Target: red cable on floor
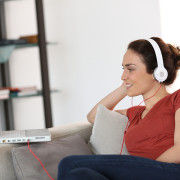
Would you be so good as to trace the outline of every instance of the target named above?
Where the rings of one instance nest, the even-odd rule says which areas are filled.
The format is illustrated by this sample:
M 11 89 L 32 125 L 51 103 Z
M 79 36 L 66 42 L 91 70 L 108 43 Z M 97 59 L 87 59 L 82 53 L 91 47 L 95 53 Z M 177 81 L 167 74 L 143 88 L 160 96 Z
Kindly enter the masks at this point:
M 35 157 L 40 163 L 43 168 L 51 180 L 54 180 L 49 174 L 45 168 L 43 164 L 40 159 L 36 156 L 30 148 L 29 143 L 29 139 L 28 141 L 28 146 L 29 150 Z

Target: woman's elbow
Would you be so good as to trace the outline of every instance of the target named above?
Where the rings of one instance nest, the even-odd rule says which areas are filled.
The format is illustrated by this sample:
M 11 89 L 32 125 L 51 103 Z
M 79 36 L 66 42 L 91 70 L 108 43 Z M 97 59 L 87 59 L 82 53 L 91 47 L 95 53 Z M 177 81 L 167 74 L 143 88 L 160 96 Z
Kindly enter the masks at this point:
M 95 118 L 90 117 L 89 113 L 87 116 L 88 123 L 89 122 L 93 124 L 94 124 L 94 120 Z

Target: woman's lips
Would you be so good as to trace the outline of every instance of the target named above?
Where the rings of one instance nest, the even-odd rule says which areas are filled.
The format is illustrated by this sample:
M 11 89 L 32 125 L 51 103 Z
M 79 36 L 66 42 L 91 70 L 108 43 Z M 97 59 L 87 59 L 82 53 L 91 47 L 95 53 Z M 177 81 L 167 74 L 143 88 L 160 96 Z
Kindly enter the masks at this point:
M 131 88 L 132 86 L 132 84 L 126 84 L 126 88 L 127 90 Z

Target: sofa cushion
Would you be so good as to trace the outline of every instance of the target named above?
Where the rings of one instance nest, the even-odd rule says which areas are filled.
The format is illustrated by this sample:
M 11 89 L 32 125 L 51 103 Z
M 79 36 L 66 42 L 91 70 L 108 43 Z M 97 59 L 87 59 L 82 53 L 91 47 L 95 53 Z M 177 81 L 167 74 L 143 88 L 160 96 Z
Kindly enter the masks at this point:
M 91 151 L 88 146 L 85 142 L 83 138 L 78 135 L 75 135 L 58 140 L 49 142 L 38 143 L 30 145 L 30 147 L 34 154 L 39 158 L 50 175 L 53 179 L 57 179 L 57 170 L 60 160 L 66 156 L 73 155 L 92 155 Z M 49 180 L 50 179 L 43 169 L 39 162 L 28 149 L 28 146 L 23 146 L 25 147 L 21 147 L 13 148 L 11 152 L 12 152 L 13 162 L 14 167 L 17 177 L 18 180 L 45 180 Z
M 94 125 L 92 130 L 92 134 L 90 138 L 89 145 L 91 148 L 94 154 L 120 154 L 121 149 L 124 135 L 124 132 L 128 121 L 127 117 L 117 112 L 109 110 L 104 106 L 100 104 L 97 109 Z M 122 154 L 127 155 L 129 154 L 124 143 Z

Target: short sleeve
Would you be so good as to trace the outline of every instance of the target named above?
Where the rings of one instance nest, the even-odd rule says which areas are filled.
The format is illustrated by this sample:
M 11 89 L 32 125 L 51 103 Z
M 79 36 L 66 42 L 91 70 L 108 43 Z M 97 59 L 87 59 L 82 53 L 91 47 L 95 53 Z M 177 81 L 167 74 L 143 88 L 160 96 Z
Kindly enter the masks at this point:
M 180 109 L 180 90 L 177 90 L 174 94 L 172 101 L 173 101 L 172 104 L 173 102 L 174 112 L 176 112 L 179 107 Z

